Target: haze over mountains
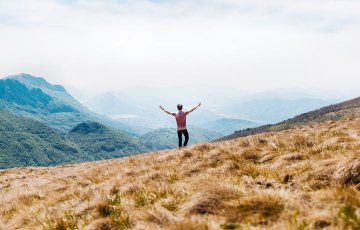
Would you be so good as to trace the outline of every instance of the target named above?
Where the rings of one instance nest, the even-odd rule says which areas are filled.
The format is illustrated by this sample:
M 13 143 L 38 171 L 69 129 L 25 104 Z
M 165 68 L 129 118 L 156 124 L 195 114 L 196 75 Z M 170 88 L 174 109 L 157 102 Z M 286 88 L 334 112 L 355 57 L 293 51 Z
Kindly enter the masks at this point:
M 136 125 L 145 129 L 167 128 L 174 126 L 174 120 L 170 117 L 164 116 L 158 109 L 158 105 L 162 104 L 169 110 L 176 111 L 176 104 L 181 103 L 188 109 L 198 101 L 195 100 L 203 101 L 202 109 L 191 115 L 190 124 L 221 133 L 227 135 L 239 130 L 259 126 L 265 124 L 279 122 L 305 112 L 342 101 L 347 97 L 323 90 L 309 89 L 285 90 L 278 90 L 255 93 L 250 93 L 240 92 L 234 89 L 212 88 L 204 86 L 185 86 L 183 87 L 154 88 L 152 89 L 144 87 L 124 89 L 118 92 L 105 92 L 95 95 L 82 92 L 71 87 L 71 90 L 87 107 L 96 112 L 105 115 L 129 125 Z

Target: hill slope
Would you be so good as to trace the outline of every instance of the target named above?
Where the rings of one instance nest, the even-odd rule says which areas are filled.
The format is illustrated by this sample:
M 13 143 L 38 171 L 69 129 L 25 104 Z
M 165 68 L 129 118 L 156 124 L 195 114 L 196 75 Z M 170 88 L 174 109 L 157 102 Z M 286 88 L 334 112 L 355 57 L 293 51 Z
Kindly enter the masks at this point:
M 94 159 L 87 155 L 74 144 L 66 140 L 59 134 L 50 128 L 34 120 L 16 116 L 4 110 L 0 110 L 0 168 L 6 168 L 22 166 L 45 166 L 86 161 Z
M 126 228 L 143 229 L 316 229 L 324 228 L 333 229 L 358 229 L 360 225 L 360 159 L 358 154 L 360 147 L 360 119 L 338 121 L 299 127 L 282 132 L 258 134 L 254 136 L 221 142 L 195 145 L 186 149 L 166 151 L 119 159 L 47 168 L 31 168 L 13 169 L 0 171 L 0 201 L 1 205 L 0 220 L 0 229 L 73 229 L 77 227 L 81 229 L 122 229 Z
M 279 131 L 289 129 L 301 125 L 311 124 L 315 124 L 319 122 L 330 121 L 335 121 L 343 118 L 350 117 L 360 117 L 360 97 L 333 105 L 328 106 L 306 113 L 299 115 L 285 121 L 272 125 L 266 125 L 255 128 L 238 131 L 231 135 L 225 137 L 219 140 L 226 140 L 233 139 L 239 137 L 243 137 L 259 133 L 274 131 Z
M 93 158 L 97 160 L 106 159 L 125 156 L 131 153 L 139 153 L 145 151 L 145 147 L 141 146 L 138 142 L 138 140 L 119 131 L 107 127 L 97 122 L 86 122 L 78 125 L 71 130 L 67 136 L 67 138 L 77 144 L 83 151 L 87 153 Z

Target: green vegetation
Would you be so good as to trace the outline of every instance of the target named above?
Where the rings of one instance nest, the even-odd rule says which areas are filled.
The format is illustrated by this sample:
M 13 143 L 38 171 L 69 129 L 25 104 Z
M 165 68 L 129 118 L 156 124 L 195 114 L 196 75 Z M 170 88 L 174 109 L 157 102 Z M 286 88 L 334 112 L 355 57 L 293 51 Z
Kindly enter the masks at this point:
M 97 122 L 91 122 L 89 121 L 78 125 L 71 130 L 67 136 L 68 139 L 75 143 L 85 152 L 92 156 L 95 160 L 103 159 L 107 159 L 129 155 L 131 153 L 137 153 L 144 152 L 146 149 L 139 144 L 138 140 L 122 132 L 107 127 Z
M 4 110 L 0 110 L 0 168 L 7 168 L 21 166 L 44 166 L 91 160 L 93 159 L 87 155 L 78 147 L 47 126 L 33 120 L 16 116 Z
M 144 146 L 135 138 L 115 129 L 112 129 L 97 122 L 88 121 L 80 124 L 75 127 L 65 136 L 60 134 L 51 128 L 35 120 L 18 116 L 4 110 L 0 110 L 0 168 L 8 168 L 22 166 L 46 166 L 87 161 L 116 158 L 147 151 L 150 150 Z

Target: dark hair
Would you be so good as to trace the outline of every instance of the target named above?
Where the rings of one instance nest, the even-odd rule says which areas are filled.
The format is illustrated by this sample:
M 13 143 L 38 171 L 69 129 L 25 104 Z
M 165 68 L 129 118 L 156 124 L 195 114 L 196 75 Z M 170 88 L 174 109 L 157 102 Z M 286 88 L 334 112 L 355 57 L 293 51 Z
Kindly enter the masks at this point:
M 177 107 L 178 110 L 182 110 L 183 109 L 183 105 L 182 104 L 178 104 Z

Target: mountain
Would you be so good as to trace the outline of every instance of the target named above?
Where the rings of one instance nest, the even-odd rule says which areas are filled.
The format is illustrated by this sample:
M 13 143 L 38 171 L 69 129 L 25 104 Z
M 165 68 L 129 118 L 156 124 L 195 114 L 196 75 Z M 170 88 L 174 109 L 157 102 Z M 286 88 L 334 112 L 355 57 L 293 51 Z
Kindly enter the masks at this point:
M 67 140 L 57 132 L 45 125 L 34 120 L 17 116 L 4 110 L 0 110 L 0 168 L 7 168 L 23 166 L 45 166 L 94 160 L 93 158 L 84 153 L 77 145 Z
M 300 125 L 304 125 L 311 124 L 328 121 L 332 121 L 342 119 L 346 117 L 360 117 L 360 97 L 340 103 L 328 106 L 306 113 L 296 116 L 295 117 L 272 125 L 270 124 L 251 129 L 241 130 L 238 131 L 233 134 L 220 139 L 221 140 L 233 139 L 239 137 L 243 137 L 259 133 L 266 132 L 286 130 Z
M 178 147 L 178 143 L 177 130 L 174 128 L 161 128 L 150 132 L 144 135 L 139 138 L 141 144 L 145 146 L 147 149 L 154 150 L 172 149 Z M 189 145 L 190 145 L 202 142 L 206 142 L 214 140 L 222 136 L 222 134 L 215 132 L 210 131 L 199 127 L 193 126 L 189 126 L 188 130 L 189 132 Z M 184 136 L 183 139 L 184 142 Z
M 9 106 L 12 104 L 18 105 L 18 107 L 23 106 L 25 110 L 31 113 L 36 113 L 37 109 L 51 113 L 72 112 L 77 112 L 74 108 L 69 105 L 64 104 L 48 95 L 44 93 L 41 89 L 37 88 L 33 88 L 29 89 L 23 84 L 16 80 L 10 79 L 0 80 L 0 99 L 3 105 Z
M 74 107 L 81 107 L 81 104 L 77 102 L 74 98 L 69 95 L 63 86 L 59 85 L 54 85 L 47 82 L 44 78 L 38 77 L 23 73 L 15 75 L 11 75 L 5 78 L 6 81 L 6 79 L 10 79 L 15 80 L 25 85 L 27 88 L 32 89 L 40 89 L 45 93 L 49 95 L 54 98 L 56 98 L 67 103 L 68 104 L 73 106 Z
M 37 120 L 55 129 L 64 134 L 80 123 L 90 120 L 97 121 L 121 130 L 124 130 L 131 134 L 136 135 L 136 131 L 132 129 L 132 127 L 119 122 L 97 114 L 88 109 L 76 100 L 60 85 L 53 85 L 47 82 L 45 79 L 27 74 L 19 74 L 6 77 L 5 79 L 0 80 L 0 108 L 4 108 L 16 114 Z
M 258 123 L 251 121 L 242 119 L 228 118 L 223 118 L 211 122 L 207 122 L 202 124 L 200 124 L 200 126 L 209 130 L 211 130 L 215 131 L 224 135 L 228 135 L 233 133 L 238 130 L 242 130 L 243 129 L 256 127 L 260 125 L 260 123 Z
M 360 161 L 359 152 L 360 134 L 360 119 L 347 120 L 343 119 L 330 123 L 316 123 L 281 132 L 260 134 L 254 136 L 219 142 L 194 145 L 180 150 L 168 150 L 117 159 L 45 168 L 41 167 L 18 168 L 0 171 L 0 229 L 170 229 L 206 229 L 210 230 L 221 229 L 360 229 Z
M 143 152 L 147 149 L 139 144 L 138 140 L 117 130 L 107 127 L 97 122 L 85 122 L 78 125 L 71 130 L 67 136 L 69 140 L 77 144 L 83 151 L 87 153 L 93 158 L 97 160 L 103 159 L 107 159 L 126 156 L 132 153 L 138 153 Z

